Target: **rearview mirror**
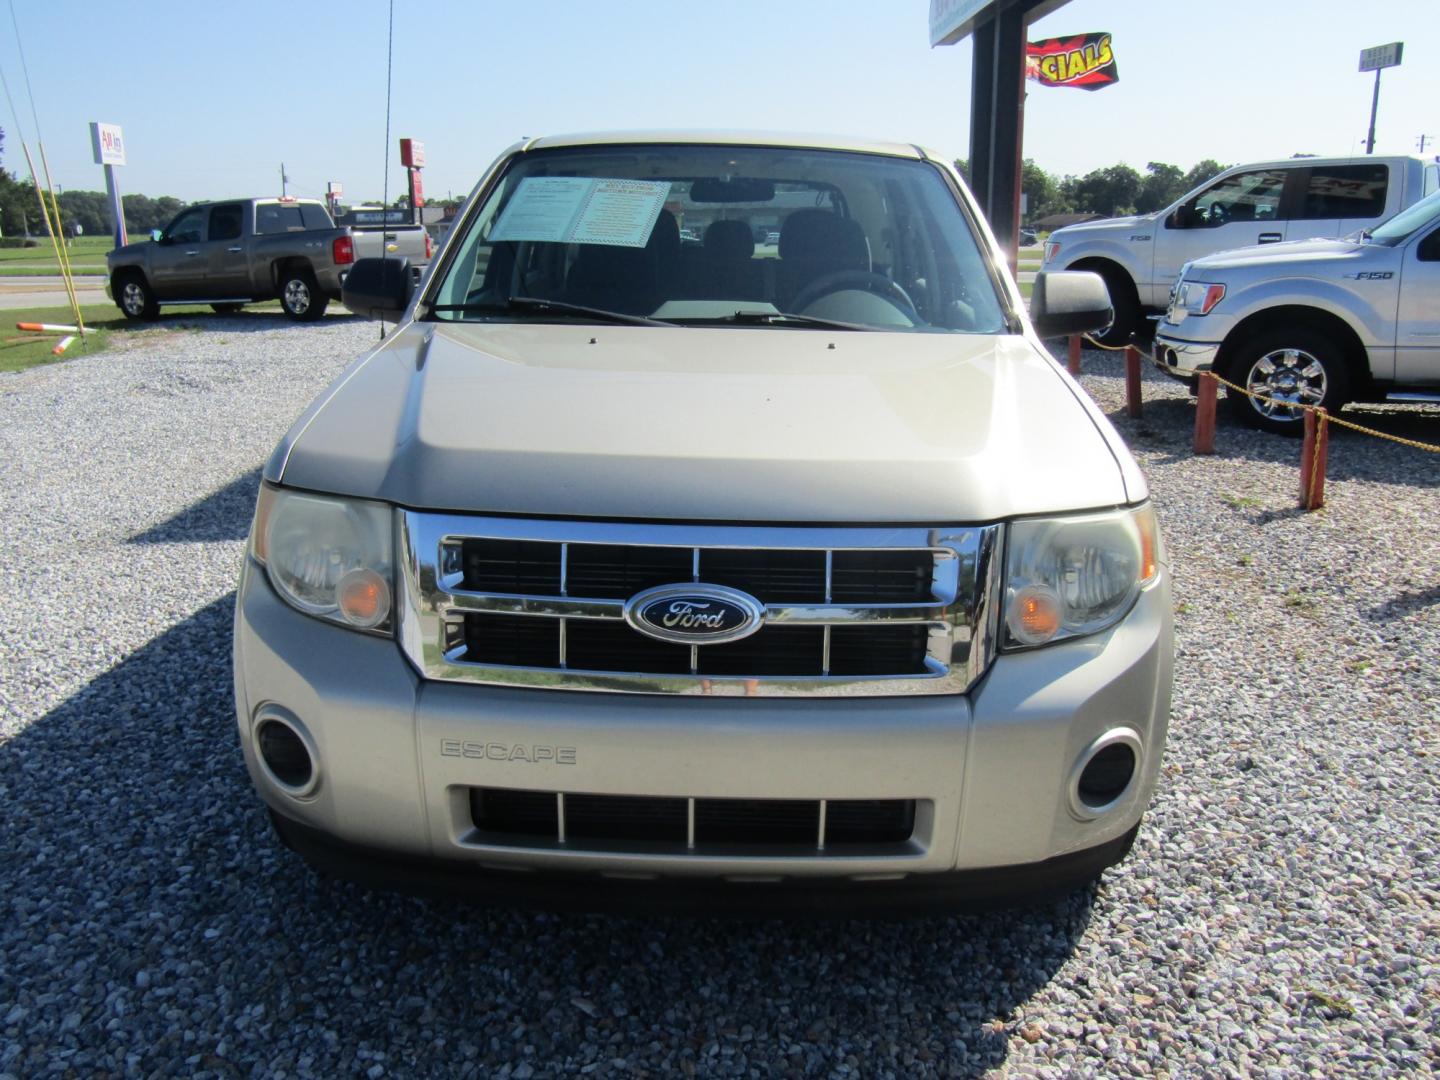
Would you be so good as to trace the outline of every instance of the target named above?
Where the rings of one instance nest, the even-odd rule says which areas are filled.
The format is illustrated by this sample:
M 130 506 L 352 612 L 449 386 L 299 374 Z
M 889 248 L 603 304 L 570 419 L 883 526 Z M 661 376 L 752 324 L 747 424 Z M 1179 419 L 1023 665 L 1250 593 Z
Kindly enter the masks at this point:
M 342 286 L 341 304 L 364 318 L 398 322 L 409 305 L 414 286 L 414 278 L 407 258 L 364 258 L 356 261 L 346 276 Z
M 1046 338 L 1086 333 L 1106 328 L 1113 322 L 1114 312 L 1105 282 L 1098 274 L 1088 271 L 1039 272 L 1034 282 L 1030 306 L 1030 317 L 1038 336 Z

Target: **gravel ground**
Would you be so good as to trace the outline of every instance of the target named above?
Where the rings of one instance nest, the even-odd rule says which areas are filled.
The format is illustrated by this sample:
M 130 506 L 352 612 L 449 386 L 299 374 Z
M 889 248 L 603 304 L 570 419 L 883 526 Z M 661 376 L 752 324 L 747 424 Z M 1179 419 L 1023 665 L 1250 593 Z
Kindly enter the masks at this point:
M 1191 407 L 1182 387 L 1147 375 L 1145 420 L 1123 419 L 1118 358 L 1087 352 L 1085 384 L 1131 440 L 1150 476 L 1175 565 L 1179 660 L 1172 736 L 1162 787 L 1130 859 L 1095 889 L 1055 905 L 981 917 L 815 924 L 606 918 L 499 911 L 377 894 L 315 879 L 273 840 L 244 772 L 233 729 L 228 669 L 233 588 L 260 463 L 293 416 L 376 332 L 345 318 L 297 328 L 259 314 L 151 336 L 120 351 L 0 379 L 1 510 L 6 538 L 0 571 L 0 1068 L 4 1076 L 565 1076 L 1268 1075 L 1411 1074 L 1435 1070 L 1440 1039 L 1440 866 L 1440 688 L 1434 664 L 1440 652 L 1440 457 L 1339 431 L 1332 442 L 1328 508 L 1309 516 L 1294 511 L 1296 443 L 1222 426 L 1214 459 L 1190 456 Z M 1440 443 L 1440 414 L 1369 412 L 1380 424 Z

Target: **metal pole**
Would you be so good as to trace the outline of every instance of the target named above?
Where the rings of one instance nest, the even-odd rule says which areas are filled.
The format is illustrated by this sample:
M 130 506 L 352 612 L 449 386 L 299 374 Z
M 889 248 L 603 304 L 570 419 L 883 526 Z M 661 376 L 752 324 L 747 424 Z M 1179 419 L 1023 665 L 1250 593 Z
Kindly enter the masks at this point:
M 128 241 L 121 196 L 115 172 L 115 166 L 107 164 L 104 168 L 107 192 L 109 198 L 112 216 L 113 235 L 115 246 L 120 247 L 126 245 Z
M 1378 100 L 1380 88 L 1380 77 L 1383 69 L 1377 68 L 1375 72 L 1375 79 L 1372 103 L 1372 109 L 1369 128 L 1366 152 L 1368 156 L 1373 153 L 1375 137 L 1376 116 L 1378 108 Z

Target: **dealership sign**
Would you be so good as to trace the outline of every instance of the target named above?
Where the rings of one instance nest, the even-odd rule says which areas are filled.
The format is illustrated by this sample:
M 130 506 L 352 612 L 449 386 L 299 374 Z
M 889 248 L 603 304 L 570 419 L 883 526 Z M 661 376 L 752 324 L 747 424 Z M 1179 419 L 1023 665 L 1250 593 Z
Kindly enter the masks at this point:
M 1064 86 L 1095 90 L 1119 81 L 1113 50 L 1111 34 L 1101 32 L 1029 42 L 1026 47 L 1026 77 L 1048 86 Z
M 1384 45 L 1363 49 L 1360 55 L 1359 71 L 1363 72 L 1401 65 L 1403 43 L 1397 42 Z
M 92 122 L 90 125 L 95 164 L 125 166 L 126 162 L 122 130 L 119 125 L 106 123 Z

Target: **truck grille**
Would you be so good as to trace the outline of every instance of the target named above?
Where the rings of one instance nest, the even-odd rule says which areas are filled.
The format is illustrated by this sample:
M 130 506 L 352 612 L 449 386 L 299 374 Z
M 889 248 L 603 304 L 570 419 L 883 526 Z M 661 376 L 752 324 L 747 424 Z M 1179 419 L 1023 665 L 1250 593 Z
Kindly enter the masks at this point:
M 561 689 L 726 695 L 929 694 L 963 692 L 984 672 L 994 645 L 993 587 L 1000 530 L 995 526 L 940 529 L 735 527 L 532 521 L 404 512 L 404 601 L 400 622 L 401 640 L 413 662 L 428 678 Z M 690 583 L 742 591 L 764 608 L 759 630 L 730 643 L 680 644 L 642 634 L 627 617 L 627 601 L 648 589 Z
M 476 843 L 504 846 L 531 846 L 557 844 L 591 849 L 662 851 L 696 854 L 733 853 L 736 848 L 837 853 L 881 853 L 910 845 L 915 828 L 917 799 L 866 799 L 852 800 L 700 798 L 583 794 L 496 788 L 471 788 L 469 802 Z

